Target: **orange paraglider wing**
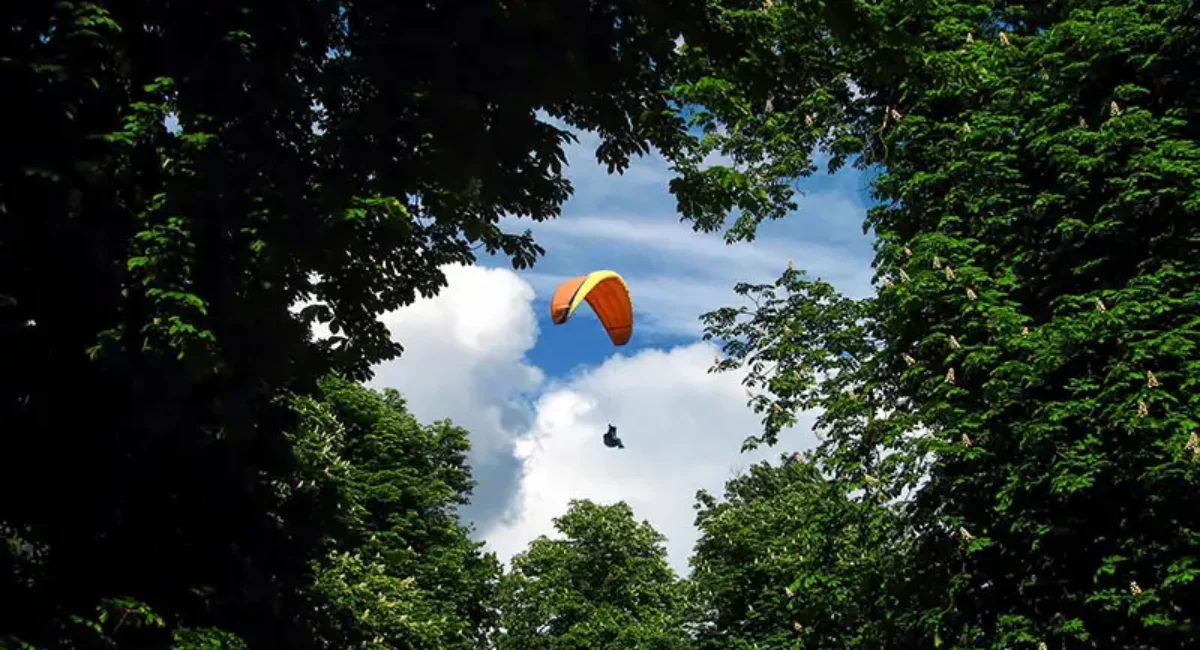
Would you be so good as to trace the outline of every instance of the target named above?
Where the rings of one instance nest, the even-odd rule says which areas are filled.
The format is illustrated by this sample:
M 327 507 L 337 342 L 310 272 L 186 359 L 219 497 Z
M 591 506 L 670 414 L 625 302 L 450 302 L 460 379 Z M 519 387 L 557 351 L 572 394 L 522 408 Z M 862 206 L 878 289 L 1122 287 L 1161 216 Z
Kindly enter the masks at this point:
M 552 298 L 550 308 L 552 320 L 556 326 L 566 323 L 585 300 L 597 315 L 614 344 L 618 346 L 625 345 L 631 338 L 633 326 L 633 308 L 630 293 L 626 284 L 619 274 L 605 270 L 591 273 L 568 280 L 559 285 Z

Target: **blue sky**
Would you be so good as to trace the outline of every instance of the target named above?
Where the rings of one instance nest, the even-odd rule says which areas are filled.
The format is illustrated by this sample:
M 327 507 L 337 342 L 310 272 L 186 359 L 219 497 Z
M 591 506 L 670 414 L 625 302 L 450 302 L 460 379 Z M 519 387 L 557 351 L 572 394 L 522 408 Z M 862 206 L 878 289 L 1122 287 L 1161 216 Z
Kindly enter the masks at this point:
M 848 168 L 835 175 L 819 174 L 800 183 L 799 209 L 787 219 L 764 225 L 756 242 L 727 245 L 719 234 L 697 234 L 678 218 L 668 187 L 670 170 L 657 154 L 635 160 L 624 175 L 610 176 L 594 159 L 597 137 L 585 132 L 567 151 L 568 171 L 575 190 L 559 219 L 540 224 L 515 220 L 504 225 L 510 232 L 530 228 L 547 253 L 532 270 L 513 271 L 505 259 L 485 258 L 475 267 L 448 269 L 449 286 L 438 296 L 384 317 L 395 337 L 409 348 L 403 358 L 380 366 L 372 385 L 395 387 L 405 395 L 414 414 L 425 421 L 447 417 L 471 431 L 473 448 L 470 460 L 478 483 L 472 505 L 463 512 L 481 539 L 504 560 L 541 534 L 553 534 L 551 523 L 573 498 L 626 502 L 665 535 L 672 565 L 683 574 L 695 535 L 692 506 L 696 489 L 720 493 L 723 483 L 751 463 L 814 446 L 811 412 L 782 437 L 778 448 L 740 455 L 741 440 L 759 431 L 759 417 L 746 408 L 747 396 L 737 374 L 708 374 L 716 348 L 700 341 L 701 313 L 738 302 L 731 288 L 740 281 L 772 282 L 791 261 L 855 298 L 871 293 L 871 238 L 861 232 L 868 200 L 866 175 Z M 636 313 L 635 332 L 629 345 L 615 349 L 589 308 L 583 306 L 566 325 L 551 324 L 547 300 L 560 281 L 597 269 L 618 270 L 630 286 Z M 627 449 L 609 451 L 599 441 L 609 422 L 617 425 Z
M 867 175 L 847 168 L 832 176 L 822 173 L 800 182 L 799 209 L 784 220 L 763 225 L 755 242 L 726 245 L 719 233 L 699 234 L 679 220 L 668 186 L 670 169 L 657 154 L 635 159 L 624 175 L 611 175 L 595 161 L 596 135 L 578 132 L 579 142 L 567 147 L 568 175 L 575 189 L 560 218 L 541 224 L 511 220 L 504 225 L 513 232 L 530 228 L 547 253 L 532 269 L 514 272 L 506 260 L 484 256 L 475 267 L 446 267 L 449 284 L 439 295 L 381 317 L 406 350 L 402 358 L 378 365 L 369 386 L 398 388 L 412 413 L 424 422 L 449 419 L 471 432 L 470 460 L 477 483 L 472 502 L 461 514 L 482 541 L 505 562 L 538 535 L 553 534 L 552 523 L 575 497 L 605 502 L 624 501 L 666 536 L 670 563 L 684 575 L 695 536 L 692 505 L 698 488 L 720 495 L 724 483 L 751 463 L 814 446 L 813 413 L 801 414 L 796 428 L 783 432 L 777 448 L 739 454 L 742 439 L 759 432 L 759 416 L 749 411 L 740 373 L 714 375 L 707 372 L 718 349 L 701 340 L 701 313 L 738 302 L 732 288 L 738 282 L 772 282 L 790 261 L 854 298 L 871 294 L 871 238 L 861 231 L 869 199 Z M 628 281 L 635 306 L 635 330 L 630 344 L 615 349 L 589 307 L 581 307 L 569 323 L 555 327 L 548 317 L 548 299 L 560 281 L 597 269 L 615 269 Z M 599 441 L 609 422 L 616 424 L 627 448 L 609 451 Z
M 585 132 L 568 151 L 568 176 L 576 189 L 559 219 L 544 224 L 512 220 L 509 230 L 530 228 L 547 253 L 533 269 L 516 272 L 538 290 L 535 307 L 547 320 L 537 344 L 529 353 L 529 359 L 552 376 L 562 376 L 578 366 L 594 365 L 613 353 L 594 314 L 584 306 L 567 325 L 555 327 L 548 323 L 548 300 L 555 284 L 564 279 L 599 269 L 614 269 L 629 281 L 638 320 L 631 342 L 619 352 L 631 355 L 644 348 L 671 346 L 695 341 L 701 331 L 700 314 L 735 302 L 732 286 L 741 281 L 773 281 L 791 258 L 799 267 L 830 281 L 847 293 L 862 295 L 870 278 L 871 238 L 862 234 L 861 225 L 869 200 L 866 174 L 847 168 L 834 175 L 819 173 L 801 183 L 800 209 L 784 220 L 765 224 L 756 243 L 726 245 L 718 233 L 696 233 L 677 216 L 674 198 L 666 187 L 672 175 L 665 161 L 655 155 L 636 160 L 624 175 L 610 175 L 593 157 L 598 138 Z M 485 258 L 482 265 L 509 268 L 503 259 Z

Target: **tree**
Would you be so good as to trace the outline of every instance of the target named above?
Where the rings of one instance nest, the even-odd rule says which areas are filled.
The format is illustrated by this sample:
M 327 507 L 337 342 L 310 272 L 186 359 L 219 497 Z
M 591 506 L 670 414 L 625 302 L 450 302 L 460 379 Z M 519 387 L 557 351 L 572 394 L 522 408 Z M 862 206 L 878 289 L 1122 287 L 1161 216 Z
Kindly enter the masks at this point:
M 336 495 L 336 525 L 325 526 L 324 557 L 315 562 L 312 584 L 306 591 L 305 616 L 321 648 L 483 648 L 492 620 L 494 595 L 500 568 L 493 554 L 484 554 L 458 519 L 458 507 L 466 504 L 473 485 L 466 462 L 468 433 L 446 421 L 423 427 L 406 411 L 403 399 L 394 390 L 372 391 L 346 379 L 328 378 L 322 382 L 321 400 L 302 398 L 303 423 L 296 447 L 309 462 L 309 470 L 296 489 L 311 496 L 304 505 L 324 501 L 318 494 Z
M 911 538 L 904 526 L 903 513 L 877 501 L 873 493 L 856 498 L 846 493 L 844 484 L 826 479 L 804 456 L 797 454 L 776 467 L 764 462 L 726 483 L 723 502 L 701 490 L 697 496 L 697 525 L 702 532 L 691 561 L 698 648 L 897 648 L 914 646 L 908 635 L 917 628 L 905 616 L 921 611 L 908 601 L 917 593 L 908 565 Z
M 552 649 L 610 649 L 665 650 L 686 648 L 680 583 L 666 561 L 664 538 L 647 523 L 634 521 L 632 510 L 623 502 L 607 506 L 576 499 L 564 515 L 554 520 L 555 529 L 565 537 L 553 540 L 544 536 L 534 540 L 526 551 L 514 557 L 501 583 L 499 629 L 495 644 L 499 650 Z
M 320 532 L 320 554 L 312 560 L 305 578 L 284 595 L 287 619 L 302 628 L 301 637 L 321 648 L 483 648 L 494 621 L 494 600 L 500 572 L 495 556 L 481 552 L 482 543 L 470 540 L 468 529 L 459 522 L 457 508 L 466 504 L 473 485 L 465 460 L 469 445 L 467 432 L 446 421 L 423 427 L 406 411 L 404 401 L 394 390 L 373 391 L 351 381 L 334 376 L 323 379 L 317 396 L 297 396 L 294 402 L 300 425 L 289 436 L 299 463 L 291 483 L 274 483 L 282 505 L 275 515 L 291 522 L 307 521 Z M 159 645 L 168 643 L 176 650 L 207 648 L 243 649 L 244 641 L 220 627 L 187 627 L 165 618 L 144 603 L 126 598 L 103 599 L 91 616 L 73 616 L 58 642 L 76 648 Z
M 507 233 L 497 224 L 502 214 L 552 219 L 571 190 L 561 173 L 568 132 L 539 119 L 538 110 L 569 125 L 601 133 L 598 157 L 616 171 L 653 146 L 674 152 L 686 136 L 665 95 L 674 74 L 675 38 L 702 18 L 703 3 L 515 2 L 453 3 L 299 2 L 283 8 L 224 2 L 156 4 L 108 1 L 4 4 L 0 72 L 12 134 L 0 156 L 0 456 L 1 632 L 40 646 L 55 645 L 69 616 L 89 614 L 100 600 L 126 597 L 146 603 L 171 624 L 216 625 L 254 645 L 310 647 L 316 643 L 288 605 L 324 542 L 319 515 L 286 505 L 277 486 L 293 484 L 300 465 L 286 433 L 298 426 L 288 393 L 309 394 L 331 369 L 362 380 L 372 365 L 401 351 L 376 316 L 440 289 L 444 264 L 473 262 L 476 248 L 505 253 L 520 268 L 542 252 L 527 235 Z M 313 322 L 327 323 L 334 336 L 318 343 L 309 336 Z
M 917 3 L 882 0 L 846 3 L 777 2 L 764 9 L 724 2 L 717 21 L 731 33 L 755 27 L 755 56 L 733 63 L 695 48 L 691 56 L 697 81 L 684 89 L 705 104 L 705 120 L 725 126 L 706 145 L 738 153 L 742 170 L 706 173 L 776 187 L 808 172 L 814 149 L 832 150 L 834 168 L 850 159 L 878 171 L 866 226 L 877 234 L 875 265 L 883 286 L 871 300 L 851 301 L 791 270 L 773 285 L 738 287 L 759 306 L 713 312 L 708 334 L 727 343 L 726 367 L 748 366 L 768 441 L 799 407 L 824 409 L 817 429 L 827 436 L 818 461 L 843 480 L 865 486 L 868 476 L 895 495 L 909 491 L 919 551 L 949 582 L 934 581 L 942 602 L 926 618 L 939 645 L 961 648 L 1193 648 L 1200 614 L 1196 558 L 1200 556 L 1200 482 L 1198 313 L 1200 172 L 1197 24 L 1186 2 Z M 747 217 L 731 236 L 753 235 L 754 220 Z

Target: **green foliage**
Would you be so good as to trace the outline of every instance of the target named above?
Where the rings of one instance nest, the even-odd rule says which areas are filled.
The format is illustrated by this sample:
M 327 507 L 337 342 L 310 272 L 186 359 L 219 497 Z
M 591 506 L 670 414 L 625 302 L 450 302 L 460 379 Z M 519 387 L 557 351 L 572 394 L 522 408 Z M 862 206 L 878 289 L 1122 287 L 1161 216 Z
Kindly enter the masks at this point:
M 484 553 L 458 519 L 457 507 L 466 503 L 473 485 L 465 458 L 469 446 L 467 432 L 445 421 L 424 427 L 407 412 L 403 401 L 395 391 L 374 392 L 348 380 L 330 376 L 321 382 L 319 395 L 294 398 L 299 424 L 288 436 L 298 463 L 290 478 L 271 483 L 276 509 L 269 514 L 297 535 L 306 525 L 318 539 L 318 554 L 281 596 L 294 636 L 317 648 L 482 648 L 494 623 L 494 601 L 501 569 L 493 555 Z M 104 599 L 94 615 L 74 614 L 38 622 L 54 633 L 52 640 L 33 645 L 17 634 L 4 641 L 15 648 L 169 647 L 179 650 L 243 650 L 245 643 L 222 626 L 188 627 L 177 613 L 166 618 L 139 600 Z M 25 560 L 14 565 L 25 571 L 38 568 L 45 555 L 9 530 L 10 553 Z M 218 597 L 211 589 L 197 589 L 195 596 L 207 600 Z M 34 574 L 28 577 L 34 587 L 41 576 Z
M 694 641 L 706 647 L 1195 648 L 1200 613 L 1200 415 L 1200 26 L 1185 0 L 1013 2 L 909 0 L 676 2 L 294 3 L 288 11 L 226 3 L 6 2 L 0 59 L 11 133 L 0 156 L 0 530 L 0 636 L 7 647 L 352 648 L 680 648 Z M 622 505 L 577 504 L 555 523 L 566 540 L 537 539 L 504 576 L 454 518 L 470 489 L 465 433 L 449 424 L 418 425 L 394 393 L 373 394 L 354 383 L 401 350 L 377 316 L 442 288 L 442 265 L 473 262 L 480 248 L 526 268 L 543 252 L 529 236 L 500 229 L 502 215 L 553 219 L 571 190 L 561 173 L 568 133 L 538 119 L 538 111 L 603 136 L 596 157 L 615 172 L 655 146 L 673 162 L 679 211 L 700 230 L 725 229 L 727 241 L 752 240 L 759 225 L 800 205 L 792 183 L 817 171 L 817 157 L 878 172 L 864 230 L 875 232 L 879 294 L 855 301 L 791 268 L 775 284 L 737 286 L 756 306 L 708 314 L 708 336 L 726 346 L 720 369 L 745 368 L 765 430 L 745 445 L 774 444 L 799 410 L 819 409 L 820 448 L 803 463 L 759 467 L 728 485 L 723 504 L 702 493 L 695 580 L 684 588 L 666 565 L 660 536 Z M 333 335 L 312 341 L 315 322 Z M 734 164 L 707 166 L 715 152 Z
M 332 370 L 361 381 L 375 363 L 402 351 L 377 316 L 440 290 L 444 264 L 472 263 L 478 250 L 505 255 L 520 269 L 542 253 L 530 236 L 501 229 L 501 215 L 553 219 L 572 188 L 561 175 L 568 132 L 539 119 L 538 111 L 601 136 L 598 158 L 616 172 L 652 147 L 678 152 L 686 135 L 665 94 L 675 76 L 675 37 L 703 21 L 703 2 L 413 3 L 312 0 L 281 6 L 218 2 L 137 3 L 104 0 L 2 4 L 0 71 L 10 135 L 0 153 L 0 359 L 0 528 L 0 630 L 39 647 L 53 647 L 64 620 L 117 593 L 144 602 L 174 627 L 215 627 L 241 637 L 248 646 L 312 647 L 327 642 L 310 636 L 302 595 L 314 562 L 333 562 L 326 529 L 337 496 L 361 480 L 375 486 L 382 520 L 366 522 L 381 537 L 414 535 L 418 525 L 395 513 L 410 496 L 384 497 L 383 474 L 370 480 L 303 456 L 288 434 L 299 426 L 289 394 L 306 395 Z M 407 629 L 393 619 L 376 629 L 386 640 L 412 632 L 421 644 L 455 644 L 470 635 L 458 622 Z M 376 549 L 349 545 L 367 559 L 346 566 L 380 591 L 396 576 L 373 569 Z M 474 596 L 414 598 L 411 606 L 434 617 Z M 457 546 L 444 565 L 485 573 Z M 297 487 L 327 471 L 347 484 Z M 309 334 L 313 323 L 324 323 L 333 335 L 318 343 Z M 358 635 L 331 633 L 329 643 L 359 643 Z M 461 480 L 447 475 L 442 491 L 458 491 Z M 410 564 L 393 570 L 416 576 Z
M 692 559 L 698 648 L 878 648 L 909 647 L 910 622 L 897 615 L 915 590 L 911 574 L 906 573 L 908 542 L 900 513 L 878 502 L 873 491 L 867 498 L 852 499 L 841 483 L 827 480 L 800 454 L 778 466 L 762 463 L 727 483 L 723 502 L 702 491 L 698 494 L 697 521 L 701 534 Z
M 740 21 L 758 24 L 753 55 L 736 60 L 694 50 L 692 93 L 712 92 L 704 104 L 724 133 L 708 142 L 772 188 L 805 174 L 804 164 L 818 147 L 832 150 L 835 167 L 849 156 L 878 170 L 866 227 L 876 232 L 879 296 L 855 303 L 790 271 L 774 286 L 738 288 L 759 303 L 751 310 L 718 310 L 708 318 L 710 336 L 724 342 L 730 358 L 721 367 L 748 367 L 765 424 L 768 443 L 798 408 L 824 408 L 817 429 L 826 438 L 816 462 L 852 487 L 876 483 L 886 494 L 909 497 L 916 555 L 938 579 L 928 581 L 920 614 L 934 645 L 959 648 L 1119 647 L 1193 648 L 1200 614 L 1194 559 L 1200 556 L 1198 402 L 1200 313 L 1200 168 L 1197 22 L 1187 2 L 926 3 L 865 0 L 849 3 L 778 2 L 765 9 L 720 2 L 728 34 L 741 33 Z M 768 212 L 748 212 L 728 233 L 744 239 Z M 810 126 L 807 137 L 799 130 L 774 131 L 774 124 Z M 853 79 L 858 95 L 851 98 L 837 84 Z M 693 210 L 700 228 L 721 225 Z
M 683 629 L 683 596 L 681 585 L 667 563 L 663 537 L 647 523 L 634 521 L 632 510 L 623 502 L 605 506 L 584 500 L 572 502 L 567 512 L 553 522 L 562 539 L 537 538 L 526 551 L 515 556 L 501 583 L 499 633 L 495 647 L 501 650 L 529 650 L 606 649 L 671 650 L 685 648 L 688 641 Z
M 323 647 L 450 648 L 480 648 L 492 623 L 492 604 L 500 567 L 494 556 L 480 554 L 482 544 L 469 539 L 469 531 L 458 522 L 457 506 L 465 504 L 473 484 L 464 458 L 469 446 L 467 432 L 445 421 L 424 427 L 406 412 L 402 398 L 393 389 L 378 393 L 343 379 L 329 378 L 322 383 L 323 400 L 302 399 L 305 418 L 297 446 L 320 474 L 299 481 L 310 494 L 325 490 L 340 496 L 336 506 L 339 525 L 324 543 L 325 556 L 314 563 L 314 583 L 308 593 L 309 622 Z
M 56 640 L 56 645 L 77 649 L 113 650 L 131 645 L 151 644 L 176 650 L 246 650 L 246 645 L 241 639 L 220 629 L 176 627 L 169 630 L 166 621 L 144 603 L 126 598 L 105 598 L 87 615 L 69 615 Z M 40 648 L 11 636 L 0 638 L 0 648 L 7 650 L 40 650 Z

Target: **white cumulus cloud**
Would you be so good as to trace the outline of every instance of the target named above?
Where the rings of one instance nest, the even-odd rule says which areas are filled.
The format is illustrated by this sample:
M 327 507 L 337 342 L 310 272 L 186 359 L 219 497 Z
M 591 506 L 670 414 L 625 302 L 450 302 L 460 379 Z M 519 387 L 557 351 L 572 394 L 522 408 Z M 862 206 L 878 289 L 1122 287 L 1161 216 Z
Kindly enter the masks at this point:
M 514 453 L 514 440 L 530 427 L 534 416 L 531 403 L 544 381 L 544 372 L 527 361 L 524 354 L 535 345 L 539 330 L 532 306 L 535 290 L 509 270 L 478 267 L 450 266 L 442 268 L 449 283 L 439 294 L 383 316 L 393 338 L 406 347 L 402 357 L 376 366 L 371 388 L 394 387 L 405 397 L 411 413 L 424 423 L 447 418 L 470 432 L 472 447 L 469 457 L 478 486 L 464 516 L 480 528 L 489 526 L 491 521 L 504 517 L 517 495 L 520 464 Z
M 505 561 L 536 536 L 552 533 L 551 519 L 564 513 L 570 498 L 585 498 L 608 503 L 623 500 L 667 537 L 672 564 L 682 573 L 695 538 L 692 506 L 697 489 L 717 490 L 740 468 L 779 451 L 740 455 L 741 440 L 759 430 L 759 417 L 746 407 L 747 398 L 738 374 L 708 374 L 716 349 L 708 343 L 613 354 L 603 364 L 551 382 L 524 357 L 539 335 L 533 287 L 506 268 L 446 267 L 449 284 L 440 294 L 383 317 L 394 337 L 407 347 L 403 357 L 377 366 L 371 386 L 397 388 L 405 397 L 413 414 L 423 421 L 450 418 L 472 432 L 472 461 L 479 483 L 472 508 L 467 512 L 490 547 Z M 626 449 L 605 449 L 600 438 L 609 422 L 617 426 Z M 791 434 L 784 444 L 811 446 L 809 435 Z
M 371 387 L 394 387 L 404 395 L 413 414 L 424 421 L 449 417 L 473 433 L 473 457 L 479 459 L 505 450 L 529 418 L 527 396 L 544 382 L 543 371 L 525 362 L 525 353 L 535 345 L 539 328 L 531 305 L 535 295 L 532 287 L 508 270 L 477 267 L 449 266 L 443 268 L 449 284 L 439 294 L 382 317 L 394 338 L 406 347 L 402 358 L 378 366 Z
M 624 175 L 612 176 L 594 159 L 599 136 L 586 132 L 566 150 L 575 191 L 560 219 L 536 224 L 506 218 L 506 229 L 530 229 L 548 252 L 535 270 L 516 274 L 506 268 L 448 267 L 449 286 L 438 295 L 384 317 L 394 337 L 407 347 L 403 358 L 379 366 L 372 385 L 398 388 L 421 421 L 450 418 L 472 432 L 472 461 L 478 486 L 466 516 L 476 523 L 478 533 L 505 561 L 538 535 L 553 533 L 551 520 L 564 512 L 570 499 L 586 498 L 608 503 L 623 499 L 667 537 L 671 563 L 682 573 L 695 538 L 693 502 L 698 488 L 719 492 L 727 478 L 759 459 L 812 446 L 811 417 L 783 436 L 780 447 L 751 454 L 738 453 L 744 437 L 760 432 L 759 416 L 749 409 L 739 373 L 707 374 L 716 349 L 698 339 L 701 313 L 742 302 L 731 289 L 738 281 L 771 282 L 791 260 L 811 274 L 825 278 L 853 298 L 871 293 L 871 245 L 860 229 L 866 207 L 858 192 L 867 180 L 859 173 L 806 179 L 796 214 L 784 221 L 764 225 L 756 241 L 727 246 L 718 234 L 700 234 L 678 219 L 675 199 L 667 189 L 671 168 L 657 153 L 633 160 Z M 619 271 L 630 285 L 638 318 L 632 345 L 573 375 L 549 378 L 526 357 L 537 343 L 546 300 L 561 280 L 604 267 Z M 537 358 L 556 374 L 580 362 L 572 351 L 537 349 Z M 618 427 L 626 449 L 605 449 L 600 438 L 610 422 Z M 482 263 L 508 266 L 506 259 L 485 257 Z M 607 338 L 599 333 L 596 345 L 607 346 Z M 671 343 L 668 349 L 638 347 Z
M 751 463 L 780 454 L 780 448 L 739 454 L 742 439 L 760 431 L 759 417 L 746 407 L 747 398 L 737 373 L 708 374 L 716 349 L 707 343 L 696 343 L 667 350 L 647 349 L 630 356 L 615 355 L 599 366 L 547 390 L 537 402 L 537 416 L 532 428 L 518 440 L 517 453 L 523 464 L 515 516 L 486 532 L 489 545 L 503 560 L 522 550 L 530 539 L 542 534 L 553 535 L 551 519 L 564 513 L 570 499 L 585 498 L 602 502 L 627 501 L 639 518 L 645 519 L 666 536 L 671 564 L 684 574 L 695 537 L 693 502 L 698 488 L 720 494 L 724 482 Z M 787 432 L 782 443 L 790 450 L 808 448 L 816 443 L 809 433 Z M 616 425 L 626 449 L 606 449 L 599 440 L 608 423 Z

